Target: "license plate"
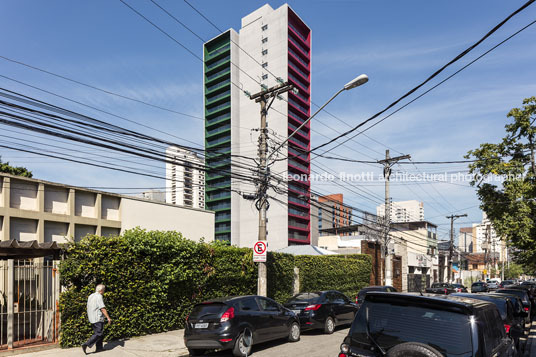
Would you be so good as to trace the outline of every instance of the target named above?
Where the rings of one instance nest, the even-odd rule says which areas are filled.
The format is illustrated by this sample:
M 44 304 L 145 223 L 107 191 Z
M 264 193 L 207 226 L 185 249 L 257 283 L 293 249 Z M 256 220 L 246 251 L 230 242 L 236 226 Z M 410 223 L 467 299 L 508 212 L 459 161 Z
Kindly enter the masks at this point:
M 291 310 L 297 315 L 299 315 L 301 312 L 301 310 Z
M 194 326 L 194 328 L 206 328 L 208 327 L 208 323 L 196 323 Z

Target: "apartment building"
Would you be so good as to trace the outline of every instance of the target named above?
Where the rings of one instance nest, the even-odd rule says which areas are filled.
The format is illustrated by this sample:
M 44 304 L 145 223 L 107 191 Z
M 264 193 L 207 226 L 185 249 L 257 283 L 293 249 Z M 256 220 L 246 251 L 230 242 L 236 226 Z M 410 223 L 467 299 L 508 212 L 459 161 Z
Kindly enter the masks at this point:
M 415 200 L 409 200 L 407 201 L 402 201 L 392 202 L 391 205 L 390 219 L 392 223 L 403 222 L 424 221 L 424 210 L 423 203 Z M 385 216 L 385 203 L 377 207 L 377 216 Z
M 168 203 L 187 207 L 205 209 L 205 181 L 204 160 L 192 151 L 174 146 L 169 146 L 166 151 L 166 158 L 174 163 L 166 162 L 166 197 L 165 201 Z
M 295 91 L 283 94 L 273 102 L 267 116 L 268 136 L 272 143 L 286 137 L 305 121 L 310 116 L 311 72 L 311 30 L 286 3 L 275 10 L 267 4 L 242 18 L 240 31 L 231 29 L 204 43 L 204 87 L 206 172 L 206 208 L 215 212 L 215 239 L 230 241 L 234 245 L 250 247 L 258 238 L 258 212 L 252 202 L 244 199 L 239 193 L 255 192 L 255 188 L 248 178 L 255 172 L 253 159 L 258 155 L 257 145 L 260 125 L 260 105 L 247 96 L 286 80 L 294 85 Z M 268 250 L 276 250 L 294 244 L 311 244 L 311 237 L 309 192 L 310 157 L 302 153 L 310 149 L 310 124 L 306 124 L 274 158 L 278 159 L 271 167 L 271 172 L 279 176 L 283 191 L 269 189 L 270 207 L 267 213 Z

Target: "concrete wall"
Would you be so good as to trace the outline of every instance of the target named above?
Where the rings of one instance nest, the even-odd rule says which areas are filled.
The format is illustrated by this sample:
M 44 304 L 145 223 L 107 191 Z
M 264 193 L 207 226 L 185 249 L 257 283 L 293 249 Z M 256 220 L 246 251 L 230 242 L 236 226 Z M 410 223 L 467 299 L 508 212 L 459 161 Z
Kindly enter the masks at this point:
M 45 185 L 45 189 L 44 196 L 45 200 L 44 207 L 45 212 L 60 214 L 69 214 L 69 206 L 68 201 L 69 195 L 69 191 L 67 188 L 57 187 Z
M 30 241 L 38 239 L 38 234 L 37 230 L 38 224 L 38 220 L 33 219 L 29 219 L 19 218 L 12 217 L 10 221 L 10 239 L 14 240 L 23 241 Z
M 121 213 L 122 220 L 121 229 L 121 233 L 128 229 L 139 227 L 151 230 L 172 230 L 181 232 L 185 238 L 198 241 L 202 238 L 206 241 L 212 241 L 214 238 L 214 214 L 203 210 L 188 209 L 183 207 L 162 203 L 158 203 L 130 198 L 123 197 L 121 205 Z
M 59 243 L 63 243 L 67 242 L 67 239 L 69 231 L 69 224 L 67 223 L 61 222 L 45 221 L 44 232 L 44 242 L 50 242 L 55 241 Z

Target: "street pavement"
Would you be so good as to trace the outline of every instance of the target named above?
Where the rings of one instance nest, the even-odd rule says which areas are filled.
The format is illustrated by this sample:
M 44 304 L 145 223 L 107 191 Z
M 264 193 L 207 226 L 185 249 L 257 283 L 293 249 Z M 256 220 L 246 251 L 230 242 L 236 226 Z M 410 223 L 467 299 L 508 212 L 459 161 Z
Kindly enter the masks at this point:
M 183 338 L 184 330 L 177 330 L 164 333 L 138 337 L 122 341 L 113 341 L 104 344 L 105 351 L 98 353 L 93 353 L 95 349 L 87 349 L 88 356 L 103 357 L 110 356 L 127 357 L 138 356 L 142 357 L 163 356 L 171 356 L 178 357 L 188 356 L 188 352 L 184 345 Z M 320 331 L 304 331 L 299 342 L 289 343 L 283 339 L 253 346 L 253 357 L 266 357 L 270 356 L 287 357 L 301 355 L 315 357 L 337 356 L 340 345 L 348 332 L 349 328 L 339 328 L 331 335 L 324 334 Z M 55 348 L 28 353 L 23 353 L 24 357 L 77 357 L 84 356 L 81 347 L 67 349 Z M 207 357 L 231 357 L 232 355 L 228 350 L 207 354 Z

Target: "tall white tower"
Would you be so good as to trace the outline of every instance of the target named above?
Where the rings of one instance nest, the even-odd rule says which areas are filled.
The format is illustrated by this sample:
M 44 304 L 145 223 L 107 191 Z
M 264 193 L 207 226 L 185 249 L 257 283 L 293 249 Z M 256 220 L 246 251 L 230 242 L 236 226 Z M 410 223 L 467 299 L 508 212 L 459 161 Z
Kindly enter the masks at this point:
M 169 146 L 166 151 L 166 156 L 168 160 L 172 160 L 176 163 L 166 163 L 166 203 L 174 204 L 188 207 L 205 209 L 205 173 L 203 169 L 204 164 L 204 160 L 195 153 L 185 149 L 173 146 Z

